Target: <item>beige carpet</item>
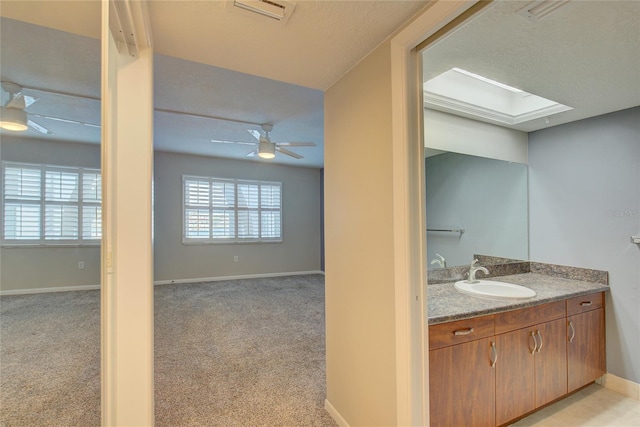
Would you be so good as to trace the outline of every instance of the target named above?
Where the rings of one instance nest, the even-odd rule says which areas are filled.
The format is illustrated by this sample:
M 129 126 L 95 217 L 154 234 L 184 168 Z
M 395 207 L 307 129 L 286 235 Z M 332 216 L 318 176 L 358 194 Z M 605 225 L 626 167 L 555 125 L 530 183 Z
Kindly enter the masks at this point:
M 324 285 L 322 275 L 159 286 L 155 288 L 155 382 L 156 426 L 336 426 L 323 407 L 325 395 L 324 352 Z M 92 426 L 100 424 L 99 347 L 99 291 L 78 291 L 73 292 L 4 297 L 0 298 L 0 426 Z

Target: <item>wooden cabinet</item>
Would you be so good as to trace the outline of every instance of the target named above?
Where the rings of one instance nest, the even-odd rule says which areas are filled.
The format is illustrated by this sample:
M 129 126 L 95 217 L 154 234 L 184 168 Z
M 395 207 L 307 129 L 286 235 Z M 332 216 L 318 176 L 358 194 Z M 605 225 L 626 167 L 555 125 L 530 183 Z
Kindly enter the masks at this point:
M 463 426 L 493 427 L 508 423 L 593 381 L 605 373 L 604 308 L 604 292 L 486 316 L 429 326 L 430 426 Z
M 530 342 L 531 337 L 527 328 L 496 336 L 496 343 L 499 354 L 499 358 L 496 369 L 496 425 L 500 425 L 522 414 L 533 410 L 535 406 L 533 381 L 534 371 L 533 354 L 527 349 L 535 347 Z
M 473 426 L 482 427 L 495 425 L 494 405 L 495 399 L 495 378 L 494 369 L 491 365 L 491 356 L 492 342 L 490 338 L 485 338 L 435 350 L 429 352 L 430 381 L 433 385 L 430 392 L 430 417 L 432 427 L 443 426 Z
M 563 318 L 552 322 L 548 322 L 535 329 L 536 333 L 539 338 L 538 347 L 535 356 L 535 377 L 536 391 L 535 400 L 537 408 L 561 397 L 567 393 L 567 372 L 566 349 L 566 320 Z
M 482 427 L 495 425 L 494 405 L 495 399 L 495 375 L 494 371 L 495 351 L 495 343 L 492 339 L 493 331 L 493 316 L 485 316 L 477 318 L 437 325 L 429 328 L 430 345 L 429 358 L 430 386 L 430 423 L 431 427 L 444 426 L 473 426 Z
M 604 293 L 585 296 L 567 300 L 567 353 L 568 375 L 568 392 L 573 391 L 593 381 L 604 374 L 606 370 L 605 341 Z
M 501 425 L 564 395 L 567 391 L 565 316 L 565 307 L 564 300 L 520 310 L 496 315 L 496 333 L 522 326 L 526 327 L 496 335 L 496 345 L 501 358 L 496 367 L 496 424 Z M 530 325 L 536 321 L 547 320 L 547 322 Z

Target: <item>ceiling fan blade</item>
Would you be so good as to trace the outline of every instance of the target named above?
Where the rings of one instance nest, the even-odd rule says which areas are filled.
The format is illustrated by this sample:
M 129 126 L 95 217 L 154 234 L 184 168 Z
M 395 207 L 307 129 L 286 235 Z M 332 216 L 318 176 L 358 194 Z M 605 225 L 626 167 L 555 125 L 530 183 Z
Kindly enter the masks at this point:
M 251 145 L 256 145 L 256 143 L 254 142 L 233 141 L 225 140 L 219 140 L 211 139 L 211 142 L 217 143 L 228 144 L 232 144 Z
M 279 146 L 316 146 L 316 144 L 312 142 L 279 142 L 275 144 Z
M 27 108 L 37 101 L 38 101 L 38 98 L 32 97 L 34 96 L 22 95 L 23 101 L 24 99 L 25 108 Z
M 276 150 L 281 153 L 284 154 L 288 155 L 297 159 L 299 159 L 303 158 L 303 156 L 291 151 L 284 148 L 282 148 L 277 145 L 276 146 Z
M 31 120 L 27 120 L 27 124 L 35 130 L 41 133 L 48 135 L 53 135 L 54 133 L 46 128 L 36 123 Z
M 248 132 L 253 136 L 259 141 L 260 141 L 261 137 L 261 135 L 259 131 L 252 129 L 248 130 Z
M 82 125 L 95 128 L 100 128 L 100 125 L 96 125 L 91 123 L 84 122 L 73 120 L 66 119 L 55 117 L 36 114 L 30 113 L 31 116 L 39 117 L 42 118 L 66 123 Z
M 246 157 L 255 157 L 258 153 L 258 149 L 256 149 L 252 151 L 247 154 Z

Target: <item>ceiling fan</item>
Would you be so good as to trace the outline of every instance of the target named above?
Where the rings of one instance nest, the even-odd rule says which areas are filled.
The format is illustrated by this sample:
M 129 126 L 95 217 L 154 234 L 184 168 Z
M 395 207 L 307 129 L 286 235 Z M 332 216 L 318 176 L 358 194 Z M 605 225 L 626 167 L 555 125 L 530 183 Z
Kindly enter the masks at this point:
M 216 140 L 212 139 L 211 141 L 215 143 L 250 145 L 259 145 L 256 149 L 250 152 L 245 156 L 250 157 L 255 157 L 256 155 L 262 158 L 269 159 L 274 158 L 276 151 L 300 160 L 304 156 L 289 150 L 283 147 L 291 147 L 295 146 L 299 147 L 308 146 L 308 147 L 317 145 L 312 142 L 272 142 L 269 137 L 269 133 L 273 130 L 273 125 L 268 123 L 260 125 L 264 134 L 263 136 L 260 131 L 254 130 L 247 130 L 256 138 L 256 142 L 233 141 L 225 140 Z
M 39 99 L 22 93 L 23 88 L 19 85 L 15 83 L 2 80 L 1 85 L 2 89 L 10 96 L 5 105 L 0 107 L 0 128 L 15 132 L 25 131 L 30 127 L 39 132 L 46 135 L 53 135 L 54 133 L 45 127 L 31 120 L 30 116 L 46 119 L 98 128 L 101 127 L 98 125 L 55 117 L 29 113 L 25 110 Z

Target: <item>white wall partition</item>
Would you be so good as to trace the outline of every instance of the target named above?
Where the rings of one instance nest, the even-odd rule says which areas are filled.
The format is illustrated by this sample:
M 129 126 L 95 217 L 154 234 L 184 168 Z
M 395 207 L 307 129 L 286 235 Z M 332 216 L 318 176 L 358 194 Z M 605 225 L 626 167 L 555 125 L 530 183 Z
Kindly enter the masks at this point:
M 153 302 L 152 245 L 151 236 L 151 187 L 153 160 L 153 50 L 148 45 L 140 44 L 133 56 L 129 46 L 115 41 L 109 26 L 115 19 L 112 15 L 117 7 L 131 7 L 135 13 L 135 31 L 147 32 L 143 2 L 123 2 L 118 5 L 104 1 L 103 5 L 102 62 L 102 134 L 103 220 L 101 319 L 102 323 L 102 425 L 107 426 L 150 426 L 154 425 Z

